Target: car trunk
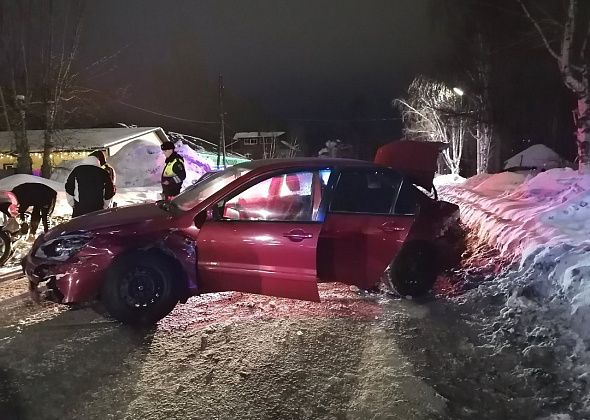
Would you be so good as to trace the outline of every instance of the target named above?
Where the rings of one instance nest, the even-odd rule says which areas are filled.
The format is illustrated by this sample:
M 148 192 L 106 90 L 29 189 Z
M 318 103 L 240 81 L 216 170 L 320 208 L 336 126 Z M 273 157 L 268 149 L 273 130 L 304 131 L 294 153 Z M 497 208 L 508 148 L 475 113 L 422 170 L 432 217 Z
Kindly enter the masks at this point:
M 399 140 L 386 144 L 378 149 L 375 156 L 374 162 L 381 165 L 389 167 L 410 178 L 416 184 L 428 190 L 432 188 L 432 183 L 437 166 L 437 160 L 440 153 L 446 146 L 444 143 L 434 142 Z

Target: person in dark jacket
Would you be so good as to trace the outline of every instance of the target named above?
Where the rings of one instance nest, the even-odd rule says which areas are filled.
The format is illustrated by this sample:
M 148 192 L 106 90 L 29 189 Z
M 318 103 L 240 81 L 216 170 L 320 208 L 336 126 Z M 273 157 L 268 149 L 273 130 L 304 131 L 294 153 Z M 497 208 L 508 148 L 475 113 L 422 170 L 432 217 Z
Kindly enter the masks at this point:
M 99 160 L 95 156 L 90 156 L 83 160 L 81 164 L 73 169 L 68 178 L 65 185 L 65 189 L 68 196 L 68 201 L 73 208 L 73 212 L 72 217 L 80 216 L 95 211 L 103 209 L 108 205 L 108 201 L 114 196 L 115 192 L 114 186 L 111 178 L 108 172 L 101 168 Z
M 181 188 L 186 175 L 183 158 L 179 154 L 175 152 L 175 147 L 174 143 L 167 141 L 162 144 L 161 148 L 166 157 L 165 163 L 161 178 L 162 192 L 164 199 L 169 200 L 180 194 Z
M 29 208 L 32 207 L 30 230 L 24 225 L 23 235 L 29 232 L 30 237 L 34 237 L 41 220 L 46 233 L 49 229 L 49 217 L 52 213 L 56 204 L 57 192 L 50 187 L 41 183 L 31 182 L 21 184 L 17 186 L 11 191 L 15 198 L 16 203 L 18 207 L 18 213 L 22 222 L 25 220 L 24 215 Z M 11 216 L 9 207 L 12 203 L 5 200 L 0 204 L 0 209 L 7 217 Z
M 57 193 L 54 189 L 44 184 L 38 183 L 25 183 L 19 185 L 12 189 L 13 194 L 16 196 L 19 207 L 18 211 L 22 222 L 24 219 L 24 214 L 31 206 L 32 208 L 29 234 L 31 238 L 35 235 L 40 222 L 42 221 L 45 233 L 49 230 L 49 217 L 53 212 L 56 203 Z

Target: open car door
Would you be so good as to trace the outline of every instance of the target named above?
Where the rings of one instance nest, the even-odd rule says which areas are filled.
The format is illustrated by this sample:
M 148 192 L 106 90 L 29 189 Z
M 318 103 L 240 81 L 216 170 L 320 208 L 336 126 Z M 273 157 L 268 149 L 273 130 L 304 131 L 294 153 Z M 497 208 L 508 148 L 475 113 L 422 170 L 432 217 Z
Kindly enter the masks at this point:
M 357 286 L 362 289 L 370 289 L 375 286 L 386 269 L 403 245 L 414 223 L 417 207 L 415 189 L 412 184 L 397 173 L 385 168 L 367 167 L 369 168 L 345 168 L 338 175 L 324 223 L 318 246 L 318 273 L 321 280 L 329 282 L 340 282 Z
M 295 172 L 276 174 L 244 189 L 240 192 L 224 199 L 216 205 L 216 217 L 204 223 L 197 237 L 197 250 L 199 285 L 202 292 L 237 291 L 313 301 L 319 301 L 316 262 L 317 243 L 322 226 L 318 216 L 320 203 L 329 172 L 303 170 Z

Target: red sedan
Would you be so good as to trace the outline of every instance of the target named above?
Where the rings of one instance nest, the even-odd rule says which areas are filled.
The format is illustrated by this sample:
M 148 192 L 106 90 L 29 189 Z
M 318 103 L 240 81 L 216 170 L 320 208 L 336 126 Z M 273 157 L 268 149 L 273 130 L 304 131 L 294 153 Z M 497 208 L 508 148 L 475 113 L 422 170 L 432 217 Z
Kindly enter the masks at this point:
M 379 151 L 377 159 L 381 165 L 363 161 L 319 158 L 255 161 L 237 165 L 207 177 L 171 201 L 108 209 L 76 218 L 51 230 L 36 241 L 23 263 L 33 295 L 40 283 L 45 283 L 56 301 L 66 304 L 78 303 L 99 298 L 113 318 L 130 323 L 152 323 L 167 315 L 179 301 L 184 303 L 191 296 L 212 292 L 237 291 L 313 301 L 319 301 L 317 282 L 340 282 L 371 290 L 385 276 L 402 295 L 420 295 L 431 289 L 441 266 L 441 257 L 446 248 L 445 232 L 457 215 L 457 206 L 433 198 L 432 179 L 439 149 L 434 143 L 396 142 Z

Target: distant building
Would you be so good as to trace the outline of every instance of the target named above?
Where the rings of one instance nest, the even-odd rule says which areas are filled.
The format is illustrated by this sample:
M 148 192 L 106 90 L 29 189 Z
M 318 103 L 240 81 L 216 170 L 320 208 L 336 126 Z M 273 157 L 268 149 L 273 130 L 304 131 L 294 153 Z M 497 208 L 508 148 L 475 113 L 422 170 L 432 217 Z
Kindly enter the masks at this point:
M 216 147 L 211 147 L 209 142 L 203 140 L 205 144 L 199 145 L 189 139 L 195 139 L 189 135 L 187 139 L 176 133 L 170 137 L 159 127 L 125 127 L 119 128 L 67 129 L 56 131 L 53 138 L 54 148 L 52 155 L 53 168 L 69 168 L 67 161 L 82 159 L 94 150 L 103 150 L 108 157 L 112 156 L 125 146 L 135 141 L 146 141 L 159 146 L 162 142 L 170 140 L 176 141 L 181 140 L 197 151 L 201 157 L 210 163 L 213 168 L 216 163 Z M 17 158 L 14 146 L 14 132 L 0 132 L 0 177 L 7 176 L 13 174 Z M 28 130 L 27 135 L 33 166 L 33 174 L 39 174 L 41 168 L 43 156 L 44 130 Z M 242 156 L 227 152 L 226 159 L 227 165 L 233 165 L 247 160 Z
M 533 145 L 511 157 L 504 162 L 504 169 L 510 171 L 515 171 L 546 170 L 566 166 L 568 162 L 546 145 L 540 144 L 533 144 Z
M 280 157 L 285 153 L 285 149 L 288 149 L 287 143 L 280 141 L 285 132 L 239 132 L 234 135 L 233 140 L 227 146 L 228 150 L 238 153 L 250 159 L 266 159 Z
M 57 166 L 63 161 L 81 159 L 96 150 L 102 150 L 106 152 L 107 156 L 111 156 L 126 145 L 134 141 L 143 140 L 156 144 L 160 144 L 168 139 L 161 127 L 134 127 L 132 128 L 105 128 L 83 129 L 67 129 L 56 131 L 53 138 L 54 148 L 52 155 L 53 166 Z M 14 147 L 14 132 L 2 131 L 0 135 L 0 167 L 4 175 L 9 175 L 16 165 L 16 155 Z M 39 173 L 43 157 L 44 130 L 28 130 L 27 135 L 33 166 L 34 173 Z

